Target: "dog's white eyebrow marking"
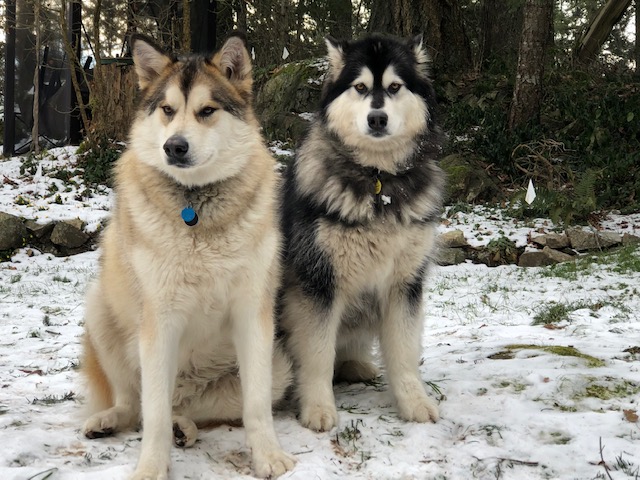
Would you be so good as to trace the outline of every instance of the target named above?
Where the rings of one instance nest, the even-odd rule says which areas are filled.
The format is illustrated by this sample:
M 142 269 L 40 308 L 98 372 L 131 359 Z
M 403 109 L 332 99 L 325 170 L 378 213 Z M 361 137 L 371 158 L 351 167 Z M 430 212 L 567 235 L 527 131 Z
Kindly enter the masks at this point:
M 188 101 L 191 108 L 195 111 L 210 103 L 212 99 L 211 89 L 204 85 L 196 85 L 190 93 Z
M 365 84 L 369 88 L 373 88 L 374 78 L 372 71 L 367 67 L 363 67 L 360 73 L 360 75 L 353 80 L 352 85 L 356 85 L 360 83 Z
M 184 96 L 179 86 L 175 85 L 170 85 L 166 90 L 164 100 L 175 110 L 177 110 L 184 104 L 185 100 Z
M 403 85 L 404 83 L 398 74 L 397 74 L 393 65 L 389 65 L 385 70 L 382 77 L 382 86 L 386 89 L 393 83 L 398 83 Z

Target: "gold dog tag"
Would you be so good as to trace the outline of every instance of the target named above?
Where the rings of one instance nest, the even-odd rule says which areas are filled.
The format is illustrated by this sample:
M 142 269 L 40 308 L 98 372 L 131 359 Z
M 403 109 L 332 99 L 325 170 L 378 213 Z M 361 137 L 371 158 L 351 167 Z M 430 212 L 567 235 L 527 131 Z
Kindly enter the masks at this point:
M 380 194 L 382 188 L 382 184 L 380 180 L 378 179 L 376 179 L 375 188 L 375 193 L 376 195 Z

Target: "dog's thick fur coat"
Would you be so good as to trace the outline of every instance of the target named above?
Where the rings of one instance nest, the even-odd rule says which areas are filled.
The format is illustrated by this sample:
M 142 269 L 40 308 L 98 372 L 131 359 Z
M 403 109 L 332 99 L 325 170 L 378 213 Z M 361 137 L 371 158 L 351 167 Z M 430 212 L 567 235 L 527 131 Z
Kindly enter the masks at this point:
M 194 445 L 198 424 L 242 418 L 255 474 L 260 477 L 277 476 L 294 467 L 294 459 L 280 448 L 273 425 L 271 404 L 282 397 L 292 378 L 290 361 L 274 343 L 274 299 L 279 284 L 281 236 L 278 226 L 274 161 L 265 148 L 252 109 L 251 63 L 242 38 L 234 36 L 212 57 L 192 56 L 176 58 L 164 53 L 146 37 L 133 36 L 132 50 L 143 98 L 131 131 L 129 147 L 115 166 L 115 209 L 102 238 L 101 272 L 87 294 L 83 366 L 93 413 L 84 424 L 83 432 L 92 439 L 143 423 L 141 454 L 132 479 L 168 479 L 172 438 L 180 446 Z M 189 205 L 197 215 L 197 223 L 191 227 L 181 217 L 181 211 Z
M 320 111 L 286 175 L 282 214 L 286 243 L 284 284 L 279 307 L 282 329 L 295 366 L 301 424 L 320 432 L 334 427 L 338 420 L 331 379 L 361 381 L 375 378 L 379 374 L 372 357 L 373 342 L 378 338 L 390 387 L 396 399 L 401 418 L 421 422 L 438 419 L 438 406 L 427 396 L 418 370 L 423 326 L 423 283 L 434 247 L 437 223 L 441 209 L 444 177 L 436 162 L 441 135 L 434 119 L 435 93 L 426 72 L 427 57 L 420 37 L 408 40 L 376 36 L 353 42 L 327 41 L 330 67 L 324 87 Z

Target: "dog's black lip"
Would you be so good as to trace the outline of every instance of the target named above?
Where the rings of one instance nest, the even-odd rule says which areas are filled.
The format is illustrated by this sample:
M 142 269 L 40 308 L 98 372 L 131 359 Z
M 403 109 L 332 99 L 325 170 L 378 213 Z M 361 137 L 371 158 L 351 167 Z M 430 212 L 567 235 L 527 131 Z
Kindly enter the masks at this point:
M 375 138 L 381 138 L 389 135 L 390 134 L 386 131 L 378 131 L 370 130 L 369 133 L 369 135 Z
M 171 166 L 183 169 L 189 168 L 194 166 L 194 165 L 191 160 L 187 159 L 176 159 L 171 157 L 167 157 L 166 161 L 169 166 Z

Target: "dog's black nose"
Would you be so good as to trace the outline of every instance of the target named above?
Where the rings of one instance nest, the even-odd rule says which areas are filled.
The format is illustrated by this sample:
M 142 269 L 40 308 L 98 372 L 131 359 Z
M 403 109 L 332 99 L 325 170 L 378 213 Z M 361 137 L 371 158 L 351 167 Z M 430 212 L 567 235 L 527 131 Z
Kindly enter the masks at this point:
M 188 163 L 187 155 L 189 148 L 188 141 L 183 136 L 177 135 L 173 135 L 164 143 L 163 148 L 168 158 L 169 164 L 181 166 Z
M 388 120 L 388 115 L 384 111 L 378 110 L 374 110 L 369 113 L 367 118 L 369 127 L 374 133 L 379 133 L 384 132 L 387 126 Z

